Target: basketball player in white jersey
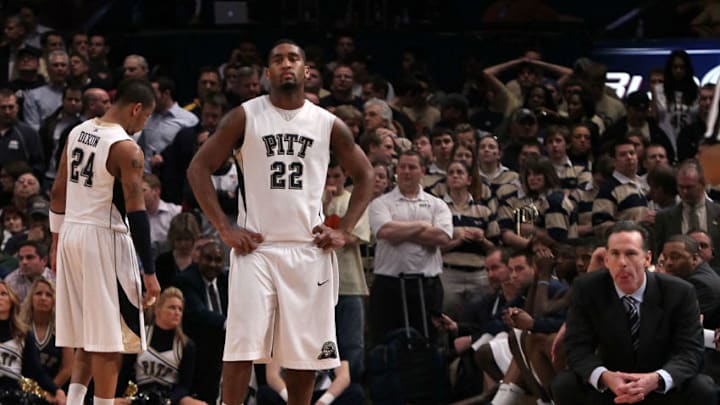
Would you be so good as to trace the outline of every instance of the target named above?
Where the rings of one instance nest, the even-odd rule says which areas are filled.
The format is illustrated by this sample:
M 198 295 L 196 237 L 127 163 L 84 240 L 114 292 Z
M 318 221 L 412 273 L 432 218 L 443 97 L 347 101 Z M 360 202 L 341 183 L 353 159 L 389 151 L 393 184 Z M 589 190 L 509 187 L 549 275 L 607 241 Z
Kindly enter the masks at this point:
M 140 148 L 128 135 L 141 130 L 155 106 L 154 90 L 145 80 L 132 79 L 120 83 L 117 92 L 117 100 L 103 116 L 86 121 L 74 128 L 70 134 L 58 168 L 58 174 L 52 189 L 50 226 L 53 233 L 53 251 L 56 255 L 57 280 L 56 341 L 58 346 L 76 348 L 67 404 L 82 405 L 90 377 L 95 382 L 94 405 L 112 405 L 121 363 L 121 353 L 135 353 L 145 350 L 144 328 L 141 305 L 152 305 L 160 291 L 151 254 L 149 224 L 142 191 L 143 154 Z M 142 299 L 140 275 L 137 256 L 143 264 L 146 295 Z
M 287 371 L 287 400 L 289 405 L 309 404 L 313 390 L 315 370 L 336 368 L 340 363 L 335 337 L 334 308 L 337 297 L 337 268 L 333 249 L 343 246 L 371 198 L 374 175 L 366 156 L 354 142 L 352 133 L 343 122 L 328 112 L 304 100 L 304 84 L 308 71 L 303 50 L 291 41 L 281 39 L 270 52 L 267 76 L 271 84 L 271 95 L 257 97 L 230 111 L 222 120 L 216 132 L 200 149 L 188 169 L 188 178 L 198 202 L 227 245 L 233 248 L 229 278 L 229 300 L 223 374 L 223 402 L 228 405 L 240 405 L 245 398 L 253 361 L 268 363 L 272 355 Z M 353 179 L 354 185 L 350 206 L 337 231 L 322 225 L 322 196 L 331 151 Z M 230 225 L 219 204 L 210 177 L 239 144 L 241 149 L 244 187 L 239 193 L 238 225 Z

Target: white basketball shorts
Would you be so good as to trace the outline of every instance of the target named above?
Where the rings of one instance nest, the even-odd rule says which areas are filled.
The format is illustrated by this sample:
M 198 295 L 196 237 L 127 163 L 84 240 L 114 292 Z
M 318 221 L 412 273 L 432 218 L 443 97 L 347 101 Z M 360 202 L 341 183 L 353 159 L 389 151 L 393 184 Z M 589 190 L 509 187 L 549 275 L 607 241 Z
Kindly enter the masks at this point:
M 146 349 L 144 321 L 141 307 L 142 303 L 140 274 L 135 250 L 130 235 L 91 225 L 64 222 L 58 240 L 57 265 L 56 344 L 62 347 L 82 348 L 90 352 L 111 352 L 138 353 Z
M 224 361 L 253 361 L 265 364 L 274 358 L 284 369 L 317 370 L 331 369 L 341 365 L 337 348 L 334 311 L 338 293 L 338 277 L 337 262 L 334 252 L 323 250 L 311 244 L 260 245 L 253 253 L 243 256 L 231 251 L 231 263 L 229 277 L 229 299 Z

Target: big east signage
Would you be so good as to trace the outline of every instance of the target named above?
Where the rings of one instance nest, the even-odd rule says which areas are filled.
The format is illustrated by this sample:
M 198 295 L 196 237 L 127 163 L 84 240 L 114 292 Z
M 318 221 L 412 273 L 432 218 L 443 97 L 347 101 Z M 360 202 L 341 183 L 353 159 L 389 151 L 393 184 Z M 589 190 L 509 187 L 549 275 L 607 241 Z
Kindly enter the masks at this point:
M 639 90 L 649 90 L 646 81 L 650 71 L 657 68 L 664 69 L 667 59 L 673 50 L 684 49 L 690 56 L 697 82 L 701 85 L 708 83 L 716 83 L 720 74 L 720 40 L 709 40 L 685 39 L 677 40 L 637 41 L 605 43 L 600 44 L 592 51 L 592 59 L 608 66 L 608 72 L 606 78 L 607 85 L 615 90 L 617 94 L 621 99 L 629 93 Z

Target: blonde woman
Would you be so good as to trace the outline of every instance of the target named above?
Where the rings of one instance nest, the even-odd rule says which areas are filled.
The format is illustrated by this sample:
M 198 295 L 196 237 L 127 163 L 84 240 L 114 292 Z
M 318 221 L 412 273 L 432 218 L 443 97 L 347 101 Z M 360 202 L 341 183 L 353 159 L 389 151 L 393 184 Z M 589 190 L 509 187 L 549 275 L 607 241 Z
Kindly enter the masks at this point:
M 0 365 L 0 391 L 10 391 L 17 390 L 20 378 L 24 376 L 37 381 L 40 387 L 51 394 L 47 399 L 51 403 L 65 405 L 65 393 L 52 379 L 42 368 L 32 332 L 29 332 L 27 324 L 23 321 L 20 315 L 20 302 L 18 297 L 4 281 L 0 281 L 0 358 L 6 359 Z
M 41 276 L 33 282 L 26 298 L 23 303 L 21 311 L 21 318 L 30 328 L 35 345 L 40 355 L 40 361 L 43 371 L 59 386 L 65 386 L 69 382 L 72 370 L 73 352 L 72 348 L 62 348 L 55 345 L 55 286 L 53 282 Z
M 191 396 L 191 390 L 195 369 L 196 352 L 195 345 L 184 333 L 181 327 L 184 307 L 184 297 L 182 292 L 174 287 L 167 287 L 161 294 L 158 301 L 149 317 L 150 321 L 146 331 L 148 350 L 137 355 L 126 356 L 121 378 L 126 384 L 128 380 L 136 381 L 140 394 L 153 394 L 169 400 L 174 405 L 207 405 L 207 403 L 196 399 Z M 128 400 L 117 398 L 115 404 L 131 404 Z

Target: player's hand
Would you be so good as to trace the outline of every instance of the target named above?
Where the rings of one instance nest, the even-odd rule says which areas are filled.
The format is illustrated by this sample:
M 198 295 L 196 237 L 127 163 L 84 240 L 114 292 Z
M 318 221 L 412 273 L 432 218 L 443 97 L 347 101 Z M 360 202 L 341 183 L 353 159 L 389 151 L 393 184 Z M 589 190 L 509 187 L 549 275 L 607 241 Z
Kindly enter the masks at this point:
M 220 236 L 223 242 L 228 246 L 234 249 L 239 255 L 246 255 L 254 251 L 259 243 L 262 243 L 264 239 L 262 235 L 258 233 L 252 232 L 242 228 L 232 227 L 228 231 L 220 233 Z
M 160 287 L 159 283 L 155 274 L 143 274 L 143 280 L 145 288 L 145 293 L 143 299 L 143 307 L 147 308 L 153 305 L 157 300 L 160 294 Z
M 347 240 L 345 233 L 341 231 L 333 229 L 322 224 L 315 227 L 312 232 L 314 237 L 313 241 L 315 245 L 323 249 L 335 249 L 343 247 L 346 244 Z

